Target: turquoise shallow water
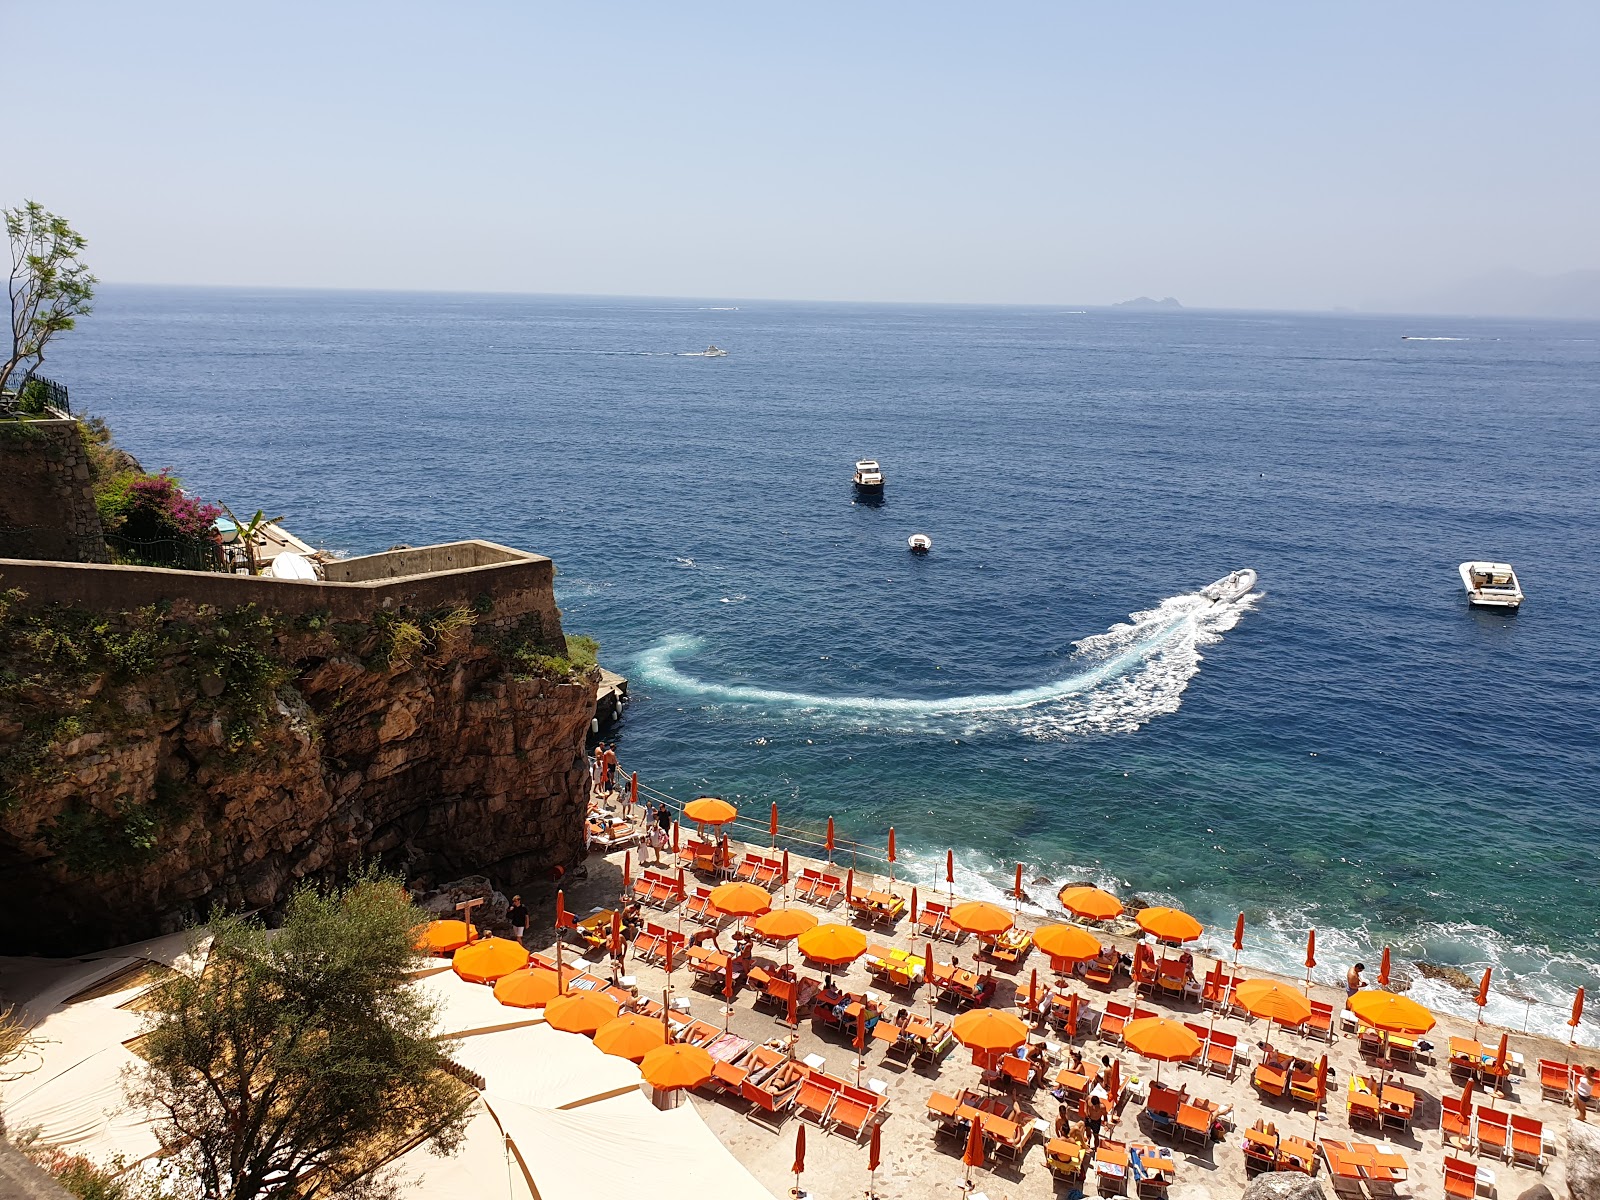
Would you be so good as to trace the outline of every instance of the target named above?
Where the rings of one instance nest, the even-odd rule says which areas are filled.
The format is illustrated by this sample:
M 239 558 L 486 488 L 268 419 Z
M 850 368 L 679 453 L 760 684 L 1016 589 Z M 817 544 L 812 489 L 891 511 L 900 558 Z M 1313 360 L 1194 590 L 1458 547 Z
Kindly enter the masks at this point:
M 933 879 L 954 846 L 967 892 L 997 886 L 1018 859 L 1038 878 L 1093 877 L 1145 898 L 1179 902 L 1223 931 L 1241 907 L 1250 923 L 1247 957 L 1293 968 L 1312 923 L 1326 977 L 1390 941 L 1398 955 L 1499 970 L 1493 1018 L 1560 1030 L 1572 986 L 1597 983 L 1600 820 L 1596 601 L 1600 596 L 1600 325 L 1311 315 L 1305 316 L 108 288 L 100 309 L 51 365 L 81 405 L 106 414 L 148 466 L 173 463 L 200 496 L 285 512 L 300 535 L 352 553 L 474 534 L 552 554 L 569 627 L 598 635 L 608 664 L 633 675 L 635 700 L 618 739 L 624 762 L 667 793 L 717 792 L 761 811 L 777 799 L 787 823 L 837 817 L 842 833 L 873 842 L 893 823 L 910 867 Z M 1455 565 L 1481 555 L 1513 561 L 1531 598 L 1517 618 L 1467 611 Z M 1196 589 L 1241 565 L 1261 572 L 1255 596 L 1220 609 L 1202 608 Z M 881 507 L 852 503 L 849 464 L 863 454 L 883 459 L 890 481 Z M 921 529 L 936 539 L 926 560 L 905 553 L 905 536 Z M 1424 998 L 1460 1009 L 1466 999 L 1427 984 Z M 728 358 L 693 357 L 714 341 Z

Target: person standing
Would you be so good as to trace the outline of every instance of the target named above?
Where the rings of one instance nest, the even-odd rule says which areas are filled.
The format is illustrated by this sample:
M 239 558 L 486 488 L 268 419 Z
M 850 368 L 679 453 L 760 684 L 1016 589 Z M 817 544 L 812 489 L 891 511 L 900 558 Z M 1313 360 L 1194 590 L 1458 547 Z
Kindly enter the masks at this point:
M 1102 1123 L 1106 1114 L 1106 1104 L 1097 1091 L 1089 1099 L 1085 1117 L 1085 1124 L 1092 1147 L 1097 1147 L 1100 1141 Z
M 1348 971 L 1346 980 L 1347 990 L 1347 999 L 1363 988 L 1364 984 L 1362 974 L 1366 968 L 1364 963 L 1357 962 Z
M 523 944 L 529 917 L 528 910 L 523 904 L 520 894 L 512 897 L 512 904 L 508 911 L 507 916 L 511 929 L 512 937 L 519 945 Z

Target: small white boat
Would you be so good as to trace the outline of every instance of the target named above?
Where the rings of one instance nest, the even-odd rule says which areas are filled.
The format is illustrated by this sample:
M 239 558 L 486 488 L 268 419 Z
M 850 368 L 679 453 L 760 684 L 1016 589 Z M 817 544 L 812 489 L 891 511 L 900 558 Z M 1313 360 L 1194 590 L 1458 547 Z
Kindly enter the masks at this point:
M 853 478 L 854 487 L 861 492 L 881 492 L 884 486 L 884 477 L 880 464 L 875 460 L 861 460 L 856 462 Z
M 1512 565 L 1485 561 L 1469 561 L 1460 564 L 1459 573 L 1467 593 L 1470 606 L 1495 608 L 1515 612 L 1525 599 Z
M 709 345 L 702 355 L 705 357 L 724 357 L 728 356 L 728 352 L 714 345 Z
M 1247 595 L 1255 588 L 1258 577 L 1255 570 L 1246 568 L 1237 571 L 1201 589 L 1200 594 L 1214 603 L 1229 603 L 1240 599 Z
M 924 555 L 932 550 L 932 539 L 926 533 L 912 534 L 908 539 L 908 548 L 913 554 Z

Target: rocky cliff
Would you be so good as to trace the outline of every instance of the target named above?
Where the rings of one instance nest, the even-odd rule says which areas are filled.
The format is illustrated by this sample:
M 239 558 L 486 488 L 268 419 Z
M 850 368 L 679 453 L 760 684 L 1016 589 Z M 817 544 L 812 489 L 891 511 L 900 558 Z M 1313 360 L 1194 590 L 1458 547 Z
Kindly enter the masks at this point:
M 363 859 L 379 858 L 413 876 L 479 872 L 514 887 L 579 860 L 587 783 L 583 740 L 594 709 L 597 673 L 589 662 L 571 660 L 561 631 L 525 614 L 496 612 L 487 594 L 471 605 L 377 612 L 365 621 L 276 615 L 254 604 L 227 610 L 177 600 L 122 613 L 38 605 L 14 590 L 0 597 L 0 912 L 0 952 L 67 953 L 134 940 L 203 916 L 214 906 L 269 908 L 299 879 L 335 874 Z

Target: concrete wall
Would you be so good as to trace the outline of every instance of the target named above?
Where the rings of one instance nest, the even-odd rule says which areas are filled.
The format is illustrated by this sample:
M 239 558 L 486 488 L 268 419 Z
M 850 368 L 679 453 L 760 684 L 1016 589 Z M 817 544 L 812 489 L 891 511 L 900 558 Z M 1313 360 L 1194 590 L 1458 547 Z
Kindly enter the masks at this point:
M 107 563 L 109 559 L 93 497 L 88 459 L 76 421 L 52 419 L 20 421 L 0 419 L 0 557 L 78 562 Z
M 548 639 L 559 642 L 560 619 L 553 593 L 554 566 L 550 559 L 486 542 L 465 541 L 412 550 L 389 552 L 329 565 L 351 580 L 302 581 L 160 568 L 0 558 L 0 588 L 17 588 L 25 592 L 27 605 L 61 604 L 99 611 L 126 611 L 163 602 L 180 602 L 230 609 L 253 603 L 290 617 L 325 613 L 334 621 L 366 621 L 375 612 L 405 606 L 417 610 L 460 605 L 475 606 L 485 597 L 492 603 L 495 624 L 526 615 L 537 615 Z M 432 574 L 417 573 L 436 563 Z

